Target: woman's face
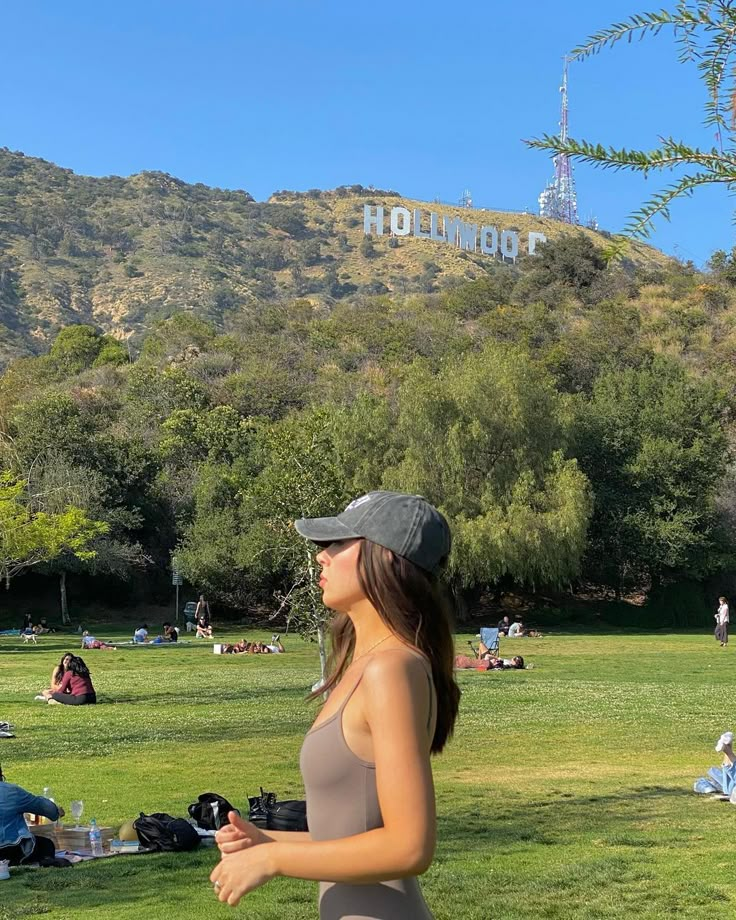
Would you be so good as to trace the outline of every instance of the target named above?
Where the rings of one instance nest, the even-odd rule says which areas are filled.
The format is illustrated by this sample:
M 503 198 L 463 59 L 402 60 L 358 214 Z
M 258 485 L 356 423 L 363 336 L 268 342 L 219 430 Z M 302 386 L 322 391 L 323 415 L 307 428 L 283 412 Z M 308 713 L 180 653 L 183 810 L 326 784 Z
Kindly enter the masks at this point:
M 319 583 L 323 593 L 323 603 L 328 607 L 339 612 L 346 612 L 357 602 L 363 600 L 365 596 L 358 577 L 358 562 L 361 539 L 353 539 L 333 542 L 319 553 L 316 558 L 322 569 Z
M 62 662 L 64 669 L 68 668 L 71 661 L 71 655 L 67 655 L 63 658 Z

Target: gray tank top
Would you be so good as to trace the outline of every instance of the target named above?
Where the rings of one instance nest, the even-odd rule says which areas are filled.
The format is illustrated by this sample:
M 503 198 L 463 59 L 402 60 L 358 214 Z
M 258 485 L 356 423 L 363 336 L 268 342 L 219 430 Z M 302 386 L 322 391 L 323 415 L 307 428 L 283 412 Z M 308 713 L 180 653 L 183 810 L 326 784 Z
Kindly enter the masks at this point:
M 312 840 L 333 840 L 362 833 L 383 826 L 376 785 L 375 764 L 360 759 L 348 746 L 343 733 L 342 720 L 343 711 L 362 679 L 362 673 L 336 713 L 310 730 L 306 736 L 301 750 L 300 765 L 306 791 L 308 823 Z M 321 920 L 432 920 L 432 916 L 423 898 L 416 878 L 361 885 L 325 882 L 320 883 L 319 906 Z M 432 721 L 433 691 L 431 679 L 427 673 L 430 689 L 430 726 Z

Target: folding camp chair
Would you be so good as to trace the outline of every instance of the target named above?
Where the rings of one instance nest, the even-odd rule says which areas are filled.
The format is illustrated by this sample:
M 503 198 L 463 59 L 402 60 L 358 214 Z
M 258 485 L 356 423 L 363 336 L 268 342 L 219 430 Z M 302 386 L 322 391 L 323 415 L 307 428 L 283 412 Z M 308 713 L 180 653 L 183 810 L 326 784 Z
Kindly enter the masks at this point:
M 499 628 L 482 627 L 479 633 L 478 637 L 489 652 L 496 656 L 499 654 Z M 470 644 L 474 652 L 478 654 L 472 642 Z

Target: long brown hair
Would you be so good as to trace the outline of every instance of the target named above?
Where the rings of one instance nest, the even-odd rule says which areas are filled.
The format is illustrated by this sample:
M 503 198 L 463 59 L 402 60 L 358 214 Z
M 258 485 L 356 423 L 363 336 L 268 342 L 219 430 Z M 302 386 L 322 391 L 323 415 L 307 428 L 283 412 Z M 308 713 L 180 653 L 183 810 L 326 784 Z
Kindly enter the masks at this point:
M 454 677 L 454 647 L 449 604 L 441 589 L 437 578 L 404 558 L 364 538 L 359 546 L 358 575 L 362 590 L 391 632 L 424 654 L 430 662 L 437 699 L 437 719 L 430 752 L 439 754 L 452 734 L 459 707 L 460 691 Z M 309 696 L 313 699 L 332 689 L 340 680 L 351 663 L 355 645 L 355 631 L 352 621 L 346 613 L 336 613 L 331 624 L 331 649 L 327 667 L 328 676 L 324 684 Z

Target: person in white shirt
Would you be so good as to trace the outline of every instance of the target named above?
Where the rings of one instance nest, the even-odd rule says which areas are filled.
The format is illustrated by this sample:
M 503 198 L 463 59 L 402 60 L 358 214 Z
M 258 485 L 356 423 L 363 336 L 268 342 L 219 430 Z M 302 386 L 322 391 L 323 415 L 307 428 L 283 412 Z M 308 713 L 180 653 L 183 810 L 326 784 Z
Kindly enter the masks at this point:
M 526 632 L 522 622 L 520 620 L 516 620 L 509 628 L 508 633 L 508 638 L 512 638 L 523 637 Z
M 716 640 L 720 642 L 721 647 L 728 645 L 728 625 L 730 620 L 729 607 L 726 598 L 721 596 L 719 599 L 719 605 L 718 610 L 715 616 L 716 623 L 715 636 Z
M 143 625 L 134 631 L 133 641 L 136 643 L 144 643 L 148 641 L 148 631 L 147 624 L 143 624 Z

